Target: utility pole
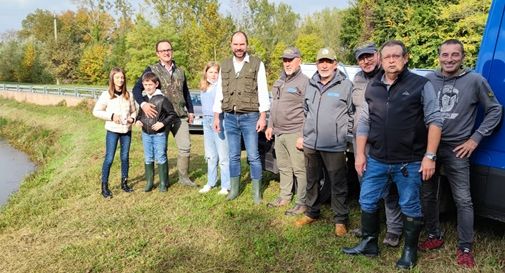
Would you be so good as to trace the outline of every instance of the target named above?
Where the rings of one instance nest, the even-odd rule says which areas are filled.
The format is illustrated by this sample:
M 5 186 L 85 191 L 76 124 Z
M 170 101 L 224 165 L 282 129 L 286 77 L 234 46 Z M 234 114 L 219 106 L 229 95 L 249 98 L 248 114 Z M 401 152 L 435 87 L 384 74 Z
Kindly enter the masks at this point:
M 56 13 L 53 13 L 53 18 L 54 34 L 55 44 L 57 44 L 57 22 Z M 56 84 L 59 85 L 60 85 L 60 82 L 58 77 L 56 77 Z

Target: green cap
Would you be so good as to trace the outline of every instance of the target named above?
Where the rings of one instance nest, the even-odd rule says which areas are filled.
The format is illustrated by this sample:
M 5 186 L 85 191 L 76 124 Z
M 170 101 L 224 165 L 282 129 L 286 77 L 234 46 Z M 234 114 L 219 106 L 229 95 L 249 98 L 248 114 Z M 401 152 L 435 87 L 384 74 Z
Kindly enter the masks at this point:
M 318 51 L 316 61 L 318 61 L 322 59 L 329 59 L 334 61 L 336 60 L 336 56 L 335 51 L 330 48 L 323 48 Z

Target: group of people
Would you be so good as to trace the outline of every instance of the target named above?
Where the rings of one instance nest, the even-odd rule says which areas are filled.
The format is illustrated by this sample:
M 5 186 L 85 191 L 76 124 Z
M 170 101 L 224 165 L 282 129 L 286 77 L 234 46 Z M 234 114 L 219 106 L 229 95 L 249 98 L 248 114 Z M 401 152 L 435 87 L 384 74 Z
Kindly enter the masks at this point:
M 501 121 L 502 109 L 485 78 L 463 66 L 465 54 L 463 43 L 451 38 L 440 45 L 438 54 L 440 68 L 424 77 L 412 73 L 408 68 L 409 52 L 401 41 L 389 40 L 379 48 L 370 42 L 355 49 L 356 60 L 361 69 L 352 82 L 337 67 L 337 56 L 331 48 L 320 48 L 316 58 L 317 72 L 309 79 L 300 69 L 302 53 L 295 47 L 287 47 L 282 54 L 283 71 L 273 86 L 270 100 L 264 63 L 257 57 L 247 53 L 248 37 L 243 31 L 232 33 L 230 44 L 233 55 L 220 63 L 210 62 L 205 66 L 200 84 L 203 118 L 205 157 L 208 166 L 207 183 L 198 191 L 204 195 L 216 187 L 220 172 L 220 194 L 233 201 L 240 193 L 242 139 L 247 153 L 254 204 L 262 202 L 262 168 L 258 146 L 258 133 L 264 130 L 267 140 L 275 139 L 275 150 L 280 176 L 280 192 L 278 197 L 266 205 L 272 209 L 289 206 L 293 198 L 293 187 L 296 198 L 293 206 L 285 211 L 285 215 L 300 216 L 294 223 L 298 228 L 313 223 L 320 217 L 322 204 L 330 198 L 336 237 L 347 235 L 349 218 L 347 171 L 347 152 L 354 151 L 355 166 L 360 182 L 361 227 L 358 231 L 361 241 L 355 246 L 341 249 L 345 254 L 375 256 L 379 254 L 379 201 L 384 198 L 387 230 L 383 243 L 389 246 L 398 246 L 403 233 L 404 245 L 401 257 L 395 265 L 399 268 L 411 268 L 416 265 L 418 249 L 429 250 L 441 247 L 444 242 L 438 219 L 439 169 L 443 166 L 457 207 L 459 240 L 456 256 L 457 264 L 472 268 L 475 264 L 472 252 L 473 234 L 473 209 L 470 191 L 469 158 L 483 137 L 489 136 Z M 128 155 L 132 124 L 141 125 L 145 159 L 146 191 L 152 191 L 154 184 L 154 163 L 158 163 L 161 192 L 168 188 L 168 169 L 166 153 L 168 132 L 173 133 L 178 150 L 177 168 L 181 185 L 197 186 L 188 176 L 190 147 L 189 126 L 194 118 L 193 109 L 184 73 L 174 62 L 172 43 L 165 39 L 155 44 L 159 62 L 147 67 L 130 94 L 126 89 L 125 73 L 120 69 L 111 70 L 108 90 L 100 96 L 93 111 L 94 115 L 106 121 L 106 154 L 102 170 L 102 194 L 106 199 L 112 196 L 108 186 L 108 176 L 118 141 L 121 145 L 121 187 L 126 192 L 133 191 L 128 185 Z M 484 119 L 478 128 L 474 129 L 478 104 L 484 107 Z M 423 225 L 427 234 L 426 241 L 418 242 Z M 137 113 L 135 101 L 141 108 Z

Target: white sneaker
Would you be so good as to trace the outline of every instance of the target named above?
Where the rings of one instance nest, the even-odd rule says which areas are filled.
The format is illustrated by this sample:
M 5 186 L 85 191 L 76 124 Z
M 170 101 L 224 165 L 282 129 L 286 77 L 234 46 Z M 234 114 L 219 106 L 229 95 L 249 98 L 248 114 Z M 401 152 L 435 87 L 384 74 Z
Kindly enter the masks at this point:
M 201 190 L 200 188 L 199 193 L 205 193 L 209 192 L 212 188 L 211 186 L 207 185 L 205 185 Z
M 223 188 L 217 193 L 220 195 L 228 195 L 229 191 L 228 189 Z

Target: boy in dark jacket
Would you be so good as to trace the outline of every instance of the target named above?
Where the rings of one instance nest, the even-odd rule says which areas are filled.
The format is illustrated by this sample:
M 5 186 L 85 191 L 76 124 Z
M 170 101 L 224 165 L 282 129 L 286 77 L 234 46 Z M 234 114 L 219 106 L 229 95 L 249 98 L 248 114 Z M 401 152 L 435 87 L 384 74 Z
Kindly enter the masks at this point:
M 159 79 L 153 72 L 147 72 L 142 77 L 142 82 L 145 92 L 144 101 L 148 102 L 156 106 L 156 115 L 152 118 L 148 117 L 141 108 L 138 116 L 137 125 L 142 127 L 142 138 L 144 150 L 145 164 L 145 174 L 147 182 L 144 192 L 148 192 L 152 190 L 154 177 L 154 162 L 156 159 L 159 169 L 160 185 L 159 192 L 166 192 L 168 187 L 168 174 L 167 149 L 167 137 L 165 127 L 169 127 L 179 119 L 171 102 L 162 94 L 161 90 L 157 89 L 159 85 Z

